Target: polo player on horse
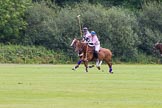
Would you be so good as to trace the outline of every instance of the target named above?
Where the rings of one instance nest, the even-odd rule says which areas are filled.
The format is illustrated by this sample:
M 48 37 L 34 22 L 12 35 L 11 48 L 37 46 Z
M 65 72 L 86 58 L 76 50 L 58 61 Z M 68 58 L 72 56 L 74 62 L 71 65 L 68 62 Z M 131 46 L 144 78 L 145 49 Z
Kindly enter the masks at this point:
M 100 42 L 97 36 L 95 31 L 91 31 L 91 35 L 89 44 L 90 46 L 94 46 L 95 48 L 94 54 L 97 60 L 98 58 L 98 53 L 100 49 Z
M 82 40 L 84 43 L 88 43 L 90 40 L 91 34 L 86 26 L 85 28 L 84 26 L 83 31 L 83 35 Z M 74 68 L 71 69 L 74 70 L 79 67 L 80 64 L 82 63 L 83 59 L 82 60 L 83 56 L 83 52 L 78 52 L 78 57 L 79 55 L 80 59 L 74 67 Z M 92 67 L 94 66 L 90 66 L 90 68 Z
M 95 58 L 94 53 L 95 48 L 90 46 L 86 43 L 85 43 L 81 40 L 74 38 L 71 44 L 75 50 L 75 52 L 79 52 L 83 53 L 83 57 L 82 55 L 81 59 L 84 63 L 86 71 L 87 73 L 88 71 L 88 67 L 89 69 L 88 62 L 91 61 L 96 60 L 96 56 Z M 99 70 L 100 70 L 100 66 L 102 63 L 102 61 L 105 61 L 109 67 L 109 72 L 112 73 L 113 73 L 112 70 L 112 54 L 111 50 L 104 48 L 100 48 L 100 50 L 98 54 L 97 63 L 96 61 L 96 66 L 98 69 Z M 87 58 L 87 60 L 84 60 L 84 58 Z
M 83 33 L 84 35 L 82 40 L 84 43 L 88 43 L 89 46 L 94 47 L 95 47 L 95 49 L 93 53 L 95 58 L 98 60 L 96 61 L 100 61 L 98 59 L 98 53 L 100 49 L 100 42 L 95 32 L 96 31 L 91 31 L 91 33 L 89 32 L 87 27 L 84 27 L 83 29 Z M 80 59 L 77 64 L 76 66 L 73 66 L 75 67 L 71 69 L 74 70 L 79 67 L 79 66 L 82 62 L 83 61 L 87 61 L 88 45 L 86 49 L 87 49 L 87 50 L 85 54 L 82 52 L 78 52 L 78 57 L 79 55 Z M 93 65 L 91 66 L 88 67 L 91 68 L 95 66 Z

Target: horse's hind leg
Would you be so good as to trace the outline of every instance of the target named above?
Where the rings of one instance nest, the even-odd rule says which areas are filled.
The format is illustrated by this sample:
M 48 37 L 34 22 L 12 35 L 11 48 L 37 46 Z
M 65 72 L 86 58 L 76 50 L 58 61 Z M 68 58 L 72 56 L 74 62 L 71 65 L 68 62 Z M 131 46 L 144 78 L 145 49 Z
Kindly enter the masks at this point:
M 106 61 L 107 65 L 108 63 L 109 69 L 109 73 L 113 73 L 112 70 L 112 63 L 110 61 Z
M 98 69 L 98 70 L 102 69 L 100 67 L 102 63 L 102 59 L 101 61 L 99 60 L 96 61 L 96 66 Z

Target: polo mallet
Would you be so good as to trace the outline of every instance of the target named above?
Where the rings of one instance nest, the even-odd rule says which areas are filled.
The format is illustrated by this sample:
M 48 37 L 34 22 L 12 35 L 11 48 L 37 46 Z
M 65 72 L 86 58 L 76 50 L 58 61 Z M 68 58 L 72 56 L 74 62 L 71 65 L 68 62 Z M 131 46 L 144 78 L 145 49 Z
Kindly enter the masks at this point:
M 80 30 L 80 34 L 82 38 L 82 30 L 80 18 L 80 15 L 77 16 L 79 28 Z M 86 48 L 86 60 L 87 58 L 87 52 L 88 48 Z
M 79 28 L 80 30 L 80 34 L 82 38 L 82 33 L 81 26 L 80 15 L 77 16 Z

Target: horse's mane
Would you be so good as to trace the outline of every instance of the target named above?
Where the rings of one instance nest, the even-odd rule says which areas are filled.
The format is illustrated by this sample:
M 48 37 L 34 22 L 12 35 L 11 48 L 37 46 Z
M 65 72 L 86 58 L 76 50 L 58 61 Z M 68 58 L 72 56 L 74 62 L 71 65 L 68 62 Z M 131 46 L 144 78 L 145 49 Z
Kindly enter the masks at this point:
M 82 44 L 85 45 L 88 43 L 83 43 L 85 42 L 81 39 L 83 38 L 74 38 Z
M 162 46 L 162 43 L 156 43 L 155 46 Z
M 80 41 L 83 39 L 81 38 L 73 38 Z

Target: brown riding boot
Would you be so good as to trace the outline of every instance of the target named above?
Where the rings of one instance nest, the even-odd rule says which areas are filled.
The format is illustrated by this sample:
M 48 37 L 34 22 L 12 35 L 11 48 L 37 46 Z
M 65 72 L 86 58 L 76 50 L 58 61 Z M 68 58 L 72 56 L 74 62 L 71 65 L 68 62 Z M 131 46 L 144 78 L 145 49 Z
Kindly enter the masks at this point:
M 94 55 L 97 60 L 98 58 L 98 52 L 96 51 L 94 51 Z

